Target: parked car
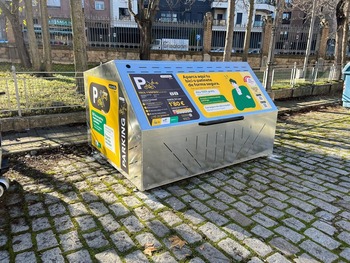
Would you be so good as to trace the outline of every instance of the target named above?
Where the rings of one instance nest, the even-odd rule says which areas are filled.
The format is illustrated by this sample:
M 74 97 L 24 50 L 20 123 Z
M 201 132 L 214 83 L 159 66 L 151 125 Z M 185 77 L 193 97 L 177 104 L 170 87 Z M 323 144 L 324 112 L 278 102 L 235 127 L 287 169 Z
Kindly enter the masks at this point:
M 211 49 L 211 52 L 224 52 L 224 47 L 219 47 L 221 48 L 217 48 Z M 235 49 L 231 49 L 233 50 L 230 52 L 235 53 L 236 52 Z

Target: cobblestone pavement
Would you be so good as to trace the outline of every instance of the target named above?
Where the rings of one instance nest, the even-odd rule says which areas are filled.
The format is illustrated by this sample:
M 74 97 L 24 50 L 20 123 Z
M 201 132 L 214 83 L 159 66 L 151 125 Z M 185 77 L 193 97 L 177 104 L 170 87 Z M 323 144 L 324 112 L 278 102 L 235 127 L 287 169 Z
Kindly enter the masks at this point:
M 134 186 L 113 168 L 91 156 L 88 147 L 74 147 L 50 153 L 11 157 L 10 164 L 12 168 L 6 175 L 13 181 L 11 189 L 0 203 L 0 262 L 167 262 L 189 262 L 193 263 L 208 262 L 295 262 L 299 263 L 314 262 L 350 262 L 350 110 L 339 107 L 286 117 L 279 121 L 273 155 L 267 158 L 260 158 L 145 192 L 136 191 Z

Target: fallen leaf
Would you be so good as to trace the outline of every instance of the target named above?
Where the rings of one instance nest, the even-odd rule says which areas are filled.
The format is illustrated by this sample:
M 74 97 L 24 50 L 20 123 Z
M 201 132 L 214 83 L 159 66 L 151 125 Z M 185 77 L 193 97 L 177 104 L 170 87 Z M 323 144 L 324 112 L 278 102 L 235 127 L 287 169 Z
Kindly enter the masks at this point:
M 187 242 L 182 240 L 177 236 L 173 236 L 169 238 L 169 241 L 173 242 L 171 243 L 171 247 L 169 248 L 178 247 L 180 250 L 185 244 L 186 246 Z
M 153 246 L 155 245 L 151 243 L 146 243 L 145 246 L 145 248 L 143 252 L 147 255 L 152 256 L 152 252 L 157 251 L 157 248 Z

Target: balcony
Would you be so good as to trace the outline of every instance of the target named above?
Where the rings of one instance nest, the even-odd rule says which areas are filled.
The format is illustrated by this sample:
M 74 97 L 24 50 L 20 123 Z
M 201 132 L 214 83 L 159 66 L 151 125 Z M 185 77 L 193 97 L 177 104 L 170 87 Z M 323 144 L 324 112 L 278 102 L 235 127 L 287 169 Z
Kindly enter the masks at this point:
M 226 0 L 216 0 L 216 1 L 214 0 L 211 4 L 211 8 L 214 9 L 218 8 L 221 9 L 227 9 L 228 7 L 228 1 Z
M 274 1 L 268 0 L 256 0 L 255 8 L 257 12 L 258 11 L 266 13 L 273 13 L 275 10 Z

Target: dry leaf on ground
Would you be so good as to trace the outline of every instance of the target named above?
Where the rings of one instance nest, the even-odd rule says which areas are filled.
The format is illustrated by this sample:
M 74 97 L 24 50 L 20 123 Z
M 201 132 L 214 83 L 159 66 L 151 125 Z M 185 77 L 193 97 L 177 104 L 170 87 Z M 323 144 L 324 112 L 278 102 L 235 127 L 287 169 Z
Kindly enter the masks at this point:
M 153 246 L 155 245 L 152 243 L 146 243 L 145 246 L 145 248 L 143 252 L 147 255 L 152 256 L 152 252 L 157 251 L 157 248 Z
M 169 241 L 171 241 L 171 246 L 170 248 L 176 247 L 180 249 L 185 245 L 188 243 L 186 241 L 182 240 L 177 236 L 173 236 L 169 238 Z

